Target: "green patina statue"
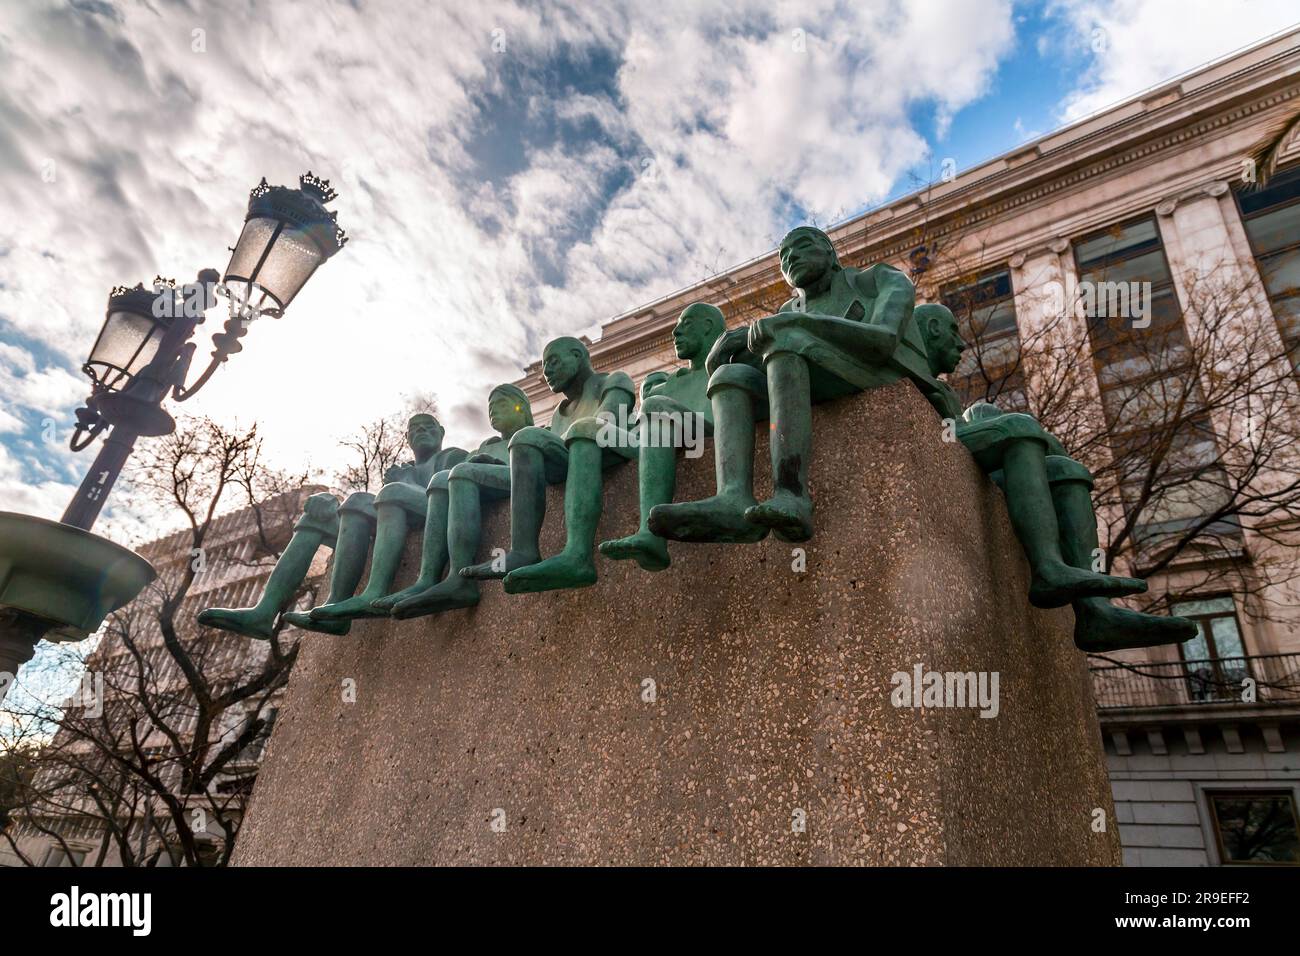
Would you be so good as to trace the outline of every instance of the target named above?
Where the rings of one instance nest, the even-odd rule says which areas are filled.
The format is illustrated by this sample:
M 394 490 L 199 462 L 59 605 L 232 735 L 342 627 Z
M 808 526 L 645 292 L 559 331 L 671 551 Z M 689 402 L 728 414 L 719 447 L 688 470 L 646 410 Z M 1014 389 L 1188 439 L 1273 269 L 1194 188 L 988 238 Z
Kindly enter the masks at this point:
M 312 612 L 286 612 L 281 616 L 285 622 L 310 630 L 334 634 L 347 634 L 352 614 L 313 616 L 315 612 L 356 606 L 349 603 L 363 573 L 372 539 L 375 545 L 367 591 L 372 584 L 378 597 L 388 589 L 400 558 L 406 532 L 411 525 L 425 523 L 425 488 L 433 474 L 465 459 L 466 453 L 460 448 L 442 449 L 443 428 L 434 416 L 420 413 L 409 418 L 407 438 L 416 460 L 389 469 L 379 493 L 354 492 L 340 505 L 334 496 L 323 492 L 309 497 L 291 539 L 272 572 L 258 604 L 248 609 L 209 608 L 199 613 L 198 623 L 266 640 L 273 634 L 276 617 L 293 597 L 304 580 L 320 544 L 334 548 L 329 601 Z
M 632 458 L 636 449 L 617 423 L 630 421 L 635 400 L 632 380 L 625 372 L 595 373 L 586 346 L 577 338 L 563 337 L 548 343 L 543 354 L 543 375 L 552 391 L 565 394 L 547 428 L 532 426 L 521 429 L 510 442 L 511 543 L 504 558 L 461 569 L 462 578 L 481 580 L 503 578 L 507 592 L 516 593 L 591 585 L 597 580 L 592 554 L 595 532 L 602 505 L 603 469 Z M 545 513 L 545 485 L 565 481 L 566 548 L 559 554 L 542 562 L 540 552 L 540 532 Z
M 705 363 L 711 374 L 708 387 L 714 418 L 717 494 L 701 501 L 657 505 L 649 513 L 648 530 L 665 538 L 688 541 L 753 542 L 772 531 L 786 541 L 803 541 L 812 536 L 812 503 L 808 490 L 812 403 L 911 377 L 927 392 L 933 388 L 922 341 L 911 320 L 914 288 L 904 273 L 883 263 L 864 269 L 842 268 L 828 235 L 806 225 L 792 230 L 781 242 L 781 272 L 796 295 L 780 307 L 778 313 L 722 336 Z M 773 495 L 760 505 L 753 496 L 754 423 L 770 403 Z
M 603 542 L 598 550 L 610 559 L 634 559 L 646 571 L 659 571 L 668 568 L 670 559 L 666 541 L 648 528 L 649 514 L 655 506 L 672 502 L 676 485 L 677 449 L 688 444 L 691 436 L 700 442 L 712 432 L 713 410 L 708 392 L 709 372 L 704 365 L 711 349 L 726 330 L 722 311 L 709 303 L 694 303 L 682 311 L 672 334 L 677 357 L 690 364 L 671 373 L 654 372 L 642 382 L 638 437 L 640 528 L 628 537 Z
M 1196 635 L 1196 624 L 1183 618 L 1149 615 L 1111 605 L 1107 599 L 1146 591 L 1142 580 L 1101 574 L 1090 569 L 1100 549 L 1091 494 L 1093 479 L 1087 468 L 1069 457 L 1062 444 L 1028 414 L 1004 412 L 989 402 L 979 402 L 962 411 L 956 394 L 945 385 L 930 397 L 944 417 L 954 419 L 956 436 L 971 453 L 981 468 L 1003 489 L 1012 523 L 1032 568 L 1029 602 L 1043 608 L 1072 605 L 1075 615 L 1075 643 L 1081 650 L 1095 652 L 1181 642 Z M 932 375 L 953 373 L 965 347 L 952 312 L 943 305 L 929 303 L 915 308 L 914 321 L 922 331 Z
M 488 419 L 497 434 L 485 440 L 468 459 L 454 468 L 436 473 L 427 486 L 429 502 L 424 532 L 420 572 L 415 582 L 405 589 L 371 601 L 373 612 L 405 619 L 466 604 L 457 597 L 467 589 L 473 592 L 473 604 L 477 599 L 477 585 L 460 577 L 458 571 L 472 562 L 479 546 L 482 499 L 509 497 L 510 482 L 508 442 L 520 430 L 533 424 L 530 402 L 523 390 L 510 383 L 493 388 L 488 401 Z M 451 570 L 446 580 L 441 580 L 449 561 Z

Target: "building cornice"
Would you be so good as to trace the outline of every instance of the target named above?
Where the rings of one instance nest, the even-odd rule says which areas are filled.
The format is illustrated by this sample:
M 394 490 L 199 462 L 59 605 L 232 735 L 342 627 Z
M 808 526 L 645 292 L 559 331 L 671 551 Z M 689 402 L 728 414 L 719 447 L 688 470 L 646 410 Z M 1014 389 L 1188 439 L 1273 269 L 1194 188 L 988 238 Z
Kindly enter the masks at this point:
M 828 230 L 846 262 L 902 262 L 923 240 L 932 245 L 1023 214 L 1123 174 L 1128 167 L 1157 155 L 1164 157 L 1204 147 L 1207 140 L 1229 135 L 1246 119 L 1257 126 L 1293 111 L 1300 97 L 1300 30 L 1172 81 L 977 166 L 948 183 L 937 184 L 860 215 Z M 774 251 L 617 316 L 602 327 L 602 337 L 592 344 L 593 363 L 605 370 L 671 347 L 671 326 L 686 303 L 701 299 L 720 303 L 733 323 L 746 319 L 745 301 L 763 298 L 781 279 Z M 1227 193 L 1227 181 L 1240 174 L 1241 153 L 1221 157 L 1175 181 L 1163 180 L 1065 222 L 1037 225 L 1038 233 L 1004 237 L 982 250 L 985 264 L 1020 260 L 1047 250 L 1061 254 L 1069 248 L 1069 238 L 1152 208 L 1170 209 L 1212 187 Z M 535 362 L 520 382 L 532 399 L 549 397 Z M 1233 62 L 1249 61 L 1273 44 L 1279 51 L 1224 73 Z M 928 276 L 927 287 L 946 278 L 941 266 Z

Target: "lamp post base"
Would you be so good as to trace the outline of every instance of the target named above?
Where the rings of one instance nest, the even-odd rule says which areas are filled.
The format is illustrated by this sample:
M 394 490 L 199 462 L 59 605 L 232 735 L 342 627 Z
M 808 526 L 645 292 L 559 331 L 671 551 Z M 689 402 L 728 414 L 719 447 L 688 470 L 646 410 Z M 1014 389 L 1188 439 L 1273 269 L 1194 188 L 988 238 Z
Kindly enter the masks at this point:
M 0 702 L 2 702 L 15 681 L 19 668 L 33 657 L 36 644 L 53 624 L 11 608 L 0 609 Z

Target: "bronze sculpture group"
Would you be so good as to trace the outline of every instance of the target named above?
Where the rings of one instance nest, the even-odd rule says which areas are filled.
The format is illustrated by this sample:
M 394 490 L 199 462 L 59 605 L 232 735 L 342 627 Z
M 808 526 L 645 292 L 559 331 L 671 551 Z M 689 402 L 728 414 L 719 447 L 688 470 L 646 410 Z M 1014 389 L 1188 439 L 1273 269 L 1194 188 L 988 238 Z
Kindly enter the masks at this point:
M 1031 567 L 1030 603 L 1042 608 L 1073 606 L 1076 646 L 1088 652 L 1186 641 L 1196 633 L 1193 622 L 1114 607 L 1109 600 L 1147 590 L 1143 581 L 1092 570 L 1098 544 L 1089 473 L 1032 417 L 982 402 L 963 410 L 955 393 L 940 377 L 954 372 L 965 346 L 952 313 L 941 304 L 916 305 L 913 284 L 902 272 L 882 263 L 862 270 L 841 266 L 830 238 L 821 230 L 806 226 L 793 229 L 780 244 L 780 271 L 795 294 L 773 315 L 728 332 L 720 309 L 702 302 L 683 310 L 673 331 L 674 351 L 687 365 L 673 373 L 654 372 L 641 384 L 639 409 L 632 379 L 625 372 L 596 372 L 581 340 L 563 336 L 545 346 L 542 371 L 550 390 L 564 396 L 547 427 L 534 425 L 527 397 L 516 385 L 500 385 L 489 395 L 488 416 L 495 433 L 473 453 L 442 447 L 443 429 L 431 415 L 414 416 L 407 435 L 416 461 L 391 471 L 378 495 L 354 494 L 341 504 L 329 494 L 312 495 L 256 607 L 204 610 L 199 623 L 265 639 L 304 578 L 320 544 L 334 547 L 330 595 L 321 607 L 283 614 L 284 621 L 310 630 L 345 634 L 354 618 L 384 616 L 403 619 L 475 605 L 481 581 L 500 579 L 508 594 L 588 586 L 596 582 L 595 537 L 602 506 L 604 470 L 629 460 L 638 460 L 641 521 L 635 534 L 598 545 L 605 558 L 634 560 L 647 571 L 661 571 L 671 564 L 666 541 L 757 542 L 771 533 L 788 542 L 803 542 L 814 536 L 813 505 L 808 489 L 814 403 L 908 378 L 955 429 L 957 438 L 1005 494 L 1009 516 Z M 700 501 L 673 503 L 681 430 L 696 420 L 714 440 L 717 493 Z M 483 498 L 509 498 L 510 549 L 477 565 Z M 545 560 L 539 551 L 547 484 L 564 483 L 565 547 Z M 773 495 L 762 503 L 754 498 L 755 424 L 769 419 Z M 394 593 L 391 589 L 408 528 L 423 528 L 422 561 L 417 581 Z M 370 573 L 362 592 L 354 593 L 373 542 Z

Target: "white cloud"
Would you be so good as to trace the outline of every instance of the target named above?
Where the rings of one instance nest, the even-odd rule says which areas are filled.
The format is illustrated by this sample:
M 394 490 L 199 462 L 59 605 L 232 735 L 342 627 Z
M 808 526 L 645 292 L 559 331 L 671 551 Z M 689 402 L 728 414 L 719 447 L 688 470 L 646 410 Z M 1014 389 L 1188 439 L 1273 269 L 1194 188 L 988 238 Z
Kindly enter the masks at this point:
M 1090 61 L 1079 83 L 1062 104 L 1062 119 L 1069 122 L 1111 105 L 1191 69 L 1253 43 L 1300 20 L 1300 14 L 1294 0 L 1247 0 L 1224 4 L 1223 0 L 1053 0 L 1048 9 L 1049 15 L 1059 20 L 1063 29 L 1053 46 L 1057 53 Z
M 653 4 L 240 2 L 169 4 L 7 5 L 0 12 L 0 231 L 0 315 L 78 368 L 100 324 L 108 287 L 163 275 L 187 282 L 202 266 L 222 267 L 242 221 L 247 191 L 262 176 L 285 184 L 308 168 L 335 181 L 340 221 L 353 239 L 312 281 L 283 320 L 256 323 L 238 353 L 185 410 L 231 422 L 259 420 L 273 458 L 331 464 L 339 435 L 398 406 L 402 392 L 434 391 L 449 419 L 449 440 L 467 447 L 482 437 L 481 406 L 490 385 L 515 376 L 556 333 L 594 332 L 600 321 L 771 247 L 798 207 L 825 222 L 880 198 L 928 148 L 908 119 L 911 107 L 931 103 L 942 121 L 981 94 L 1013 39 L 1010 0 L 939 4 L 662 0 Z M 540 65 L 572 49 L 608 52 L 620 66 L 607 92 L 545 87 L 531 109 L 603 129 L 601 141 L 520 143 L 521 165 L 495 180 L 476 179 L 471 134 L 494 121 L 482 105 L 512 92 L 506 65 Z M 23 373 L 30 407 L 70 410 L 78 401 L 66 371 Z M 49 511 L 53 487 L 9 503 Z M 192 52 L 194 30 L 203 30 L 206 52 Z M 196 372 L 207 355 L 209 328 L 201 337 Z

